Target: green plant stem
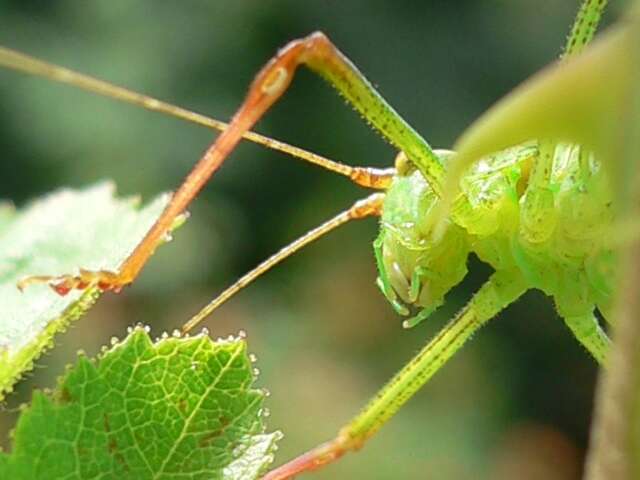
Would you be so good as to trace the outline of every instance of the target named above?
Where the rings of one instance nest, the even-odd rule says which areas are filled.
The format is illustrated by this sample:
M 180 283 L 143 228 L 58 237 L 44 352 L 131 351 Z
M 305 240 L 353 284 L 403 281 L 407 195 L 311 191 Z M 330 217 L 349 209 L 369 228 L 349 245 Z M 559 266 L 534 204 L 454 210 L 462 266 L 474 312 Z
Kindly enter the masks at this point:
M 585 480 L 632 480 L 640 478 L 640 298 L 637 291 L 640 284 L 640 239 L 636 238 L 621 251 L 621 272 L 618 289 L 619 294 L 614 312 L 613 346 L 610 355 L 610 368 L 601 372 L 596 397 L 596 405 L 591 434 L 591 445 L 586 464 Z M 637 87 L 640 82 L 640 2 L 637 1 L 630 19 L 632 36 L 630 56 L 633 89 L 629 89 L 629 98 L 623 113 L 625 118 L 618 133 L 618 166 L 614 180 L 616 185 L 618 212 L 620 219 L 638 219 L 640 215 L 640 178 L 637 167 L 640 156 L 640 92 Z

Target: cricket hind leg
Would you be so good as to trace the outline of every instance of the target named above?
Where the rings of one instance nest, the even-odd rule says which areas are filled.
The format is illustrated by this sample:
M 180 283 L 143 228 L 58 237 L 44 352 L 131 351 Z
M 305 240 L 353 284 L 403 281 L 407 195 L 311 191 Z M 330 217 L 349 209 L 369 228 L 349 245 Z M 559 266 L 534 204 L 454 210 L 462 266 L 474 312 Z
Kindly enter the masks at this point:
M 523 294 L 527 288 L 526 281 L 518 271 L 502 271 L 494 273 L 456 317 L 446 326 L 378 392 L 362 412 L 340 431 L 336 438 L 317 447 L 268 473 L 262 480 L 285 480 L 304 472 L 315 470 L 335 461 L 348 452 L 357 450 L 389 420 L 462 346 L 477 330 L 500 311 Z
M 421 171 L 436 193 L 441 194 L 444 175 L 444 168 L 425 140 L 402 119 L 357 69 L 331 42 L 324 34 L 317 32 L 304 38 L 290 42 L 274 56 L 256 76 L 243 103 L 226 129 L 206 151 L 182 183 L 161 215 L 143 239 L 121 265 L 117 272 L 94 271 L 84 271 L 79 275 L 65 275 L 57 277 L 34 276 L 26 279 L 18 285 L 23 287 L 32 283 L 47 282 L 60 293 L 89 286 L 97 286 L 104 290 L 119 290 L 132 282 L 138 275 L 172 225 L 176 217 L 181 214 L 235 147 L 242 137 L 282 95 L 291 83 L 295 71 L 302 63 L 326 79 L 353 105 L 356 110 L 392 144 L 406 153 Z M 393 175 L 387 170 L 381 171 L 369 168 L 354 169 L 350 177 L 355 183 L 372 188 L 387 188 Z

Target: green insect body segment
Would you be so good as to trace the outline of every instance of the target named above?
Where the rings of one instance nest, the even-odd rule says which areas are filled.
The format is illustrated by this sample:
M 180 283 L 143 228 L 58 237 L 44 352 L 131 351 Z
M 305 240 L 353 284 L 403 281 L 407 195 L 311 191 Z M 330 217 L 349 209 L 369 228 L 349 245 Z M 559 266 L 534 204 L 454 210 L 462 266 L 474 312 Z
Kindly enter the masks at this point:
M 497 271 L 519 270 L 529 288 L 538 288 L 554 298 L 559 312 L 564 317 L 577 317 L 591 314 L 597 305 L 605 311 L 610 304 L 615 257 L 608 247 L 607 237 L 612 221 L 611 194 L 606 176 L 600 165 L 579 147 L 562 144 L 554 146 L 551 156 L 549 181 L 544 190 L 528 189 L 532 166 L 542 153 L 536 144 L 517 147 L 483 159 L 473 165 L 460 182 L 461 195 L 455 204 L 442 236 L 434 235 L 433 214 L 440 200 L 417 170 L 399 173 L 386 195 L 381 220 L 381 229 L 376 248 L 381 249 L 380 282 L 390 287 L 382 288 L 392 302 L 400 300 L 408 307 L 423 308 L 430 312 L 443 303 L 445 294 L 465 277 L 467 257 L 472 252 Z

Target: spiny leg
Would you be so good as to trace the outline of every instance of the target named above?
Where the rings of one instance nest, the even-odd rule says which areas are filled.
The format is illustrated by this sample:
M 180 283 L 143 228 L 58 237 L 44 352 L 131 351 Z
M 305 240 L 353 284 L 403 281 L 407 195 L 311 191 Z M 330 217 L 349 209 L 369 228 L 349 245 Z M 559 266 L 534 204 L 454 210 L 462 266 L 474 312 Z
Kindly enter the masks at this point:
M 598 27 L 599 22 L 604 11 L 607 5 L 607 0 L 585 0 L 582 4 L 576 16 L 566 43 L 562 57 L 580 53 L 584 48 L 592 39 Z
M 557 223 L 557 211 L 555 205 L 555 196 L 550 186 L 555 150 L 555 144 L 548 140 L 538 142 L 538 155 L 534 160 L 526 191 L 521 202 L 519 235 L 529 244 L 539 244 L 548 240 L 553 233 Z
M 75 288 L 84 288 L 89 285 L 98 285 L 101 289 L 118 291 L 135 279 L 157 247 L 177 216 L 181 214 L 245 134 L 287 89 L 298 66 L 304 64 L 325 78 L 389 141 L 399 149 L 404 151 L 422 172 L 435 191 L 441 194 L 444 170 L 437 157 L 422 137 L 417 134 L 385 101 L 357 69 L 329 40 L 324 34 L 317 32 L 302 39 L 291 42 L 276 55 L 257 75 L 244 102 L 234 116 L 228 127 L 208 149 L 180 186 L 159 218 L 121 266 L 118 272 L 96 272 L 84 271 L 78 276 L 65 275 L 57 278 L 37 276 L 22 282 L 22 286 L 38 281 L 50 281 L 56 291 L 63 293 Z M 390 171 L 377 172 L 373 169 L 362 169 L 359 176 L 351 178 L 357 183 L 375 188 L 387 188 L 391 177 Z
M 521 221 L 519 234 L 525 242 L 531 245 L 542 244 L 551 237 L 556 226 L 557 220 L 557 210 L 554 204 L 555 200 L 553 190 L 549 187 L 556 150 L 556 146 L 552 141 L 544 140 L 539 142 L 539 155 L 534 164 L 529 183 L 525 196 L 521 202 Z M 589 352 L 599 364 L 604 365 L 609 347 L 610 341 L 607 335 L 601 327 L 590 306 L 583 314 L 575 314 L 575 309 L 564 309 L 568 305 L 565 301 L 558 304 L 559 311 L 576 338 Z M 575 181 L 587 185 L 591 171 L 589 165 L 589 154 L 582 148 L 576 145 L 571 148 L 579 149 L 578 154 L 579 168 Z M 577 192 L 573 195 L 582 195 Z
M 611 342 L 606 333 L 602 328 L 595 314 L 592 311 L 583 315 L 571 316 L 565 316 L 564 321 L 571 330 L 576 339 L 581 343 L 600 365 L 606 365 L 607 355 L 610 349 Z
M 459 182 L 469 166 L 489 154 L 535 138 L 549 137 L 549 126 L 555 124 L 553 135 L 559 134 L 558 122 L 549 120 L 550 105 L 556 105 L 560 97 L 558 87 L 562 82 L 557 80 L 550 82 L 540 80 L 528 82 L 504 98 L 466 129 L 456 141 L 454 148 L 458 154 L 448 167 L 444 190 L 445 194 L 435 217 L 438 232 L 443 230 L 443 223 L 459 195 Z M 584 0 L 574 22 L 561 58 L 569 57 L 581 52 L 593 38 L 606 5 L 607 0 Z M 563 121 L 563 125 L 575 125 L 584 123 L 582 108 L 575 108 L 575 102 L 565 102 L 565 112 L 580 112 L 581 122 L 576 122 L 574 117 Z M 607 75 L 607 82 L 623 78 L 615 67 L 620 64 L 617 60 L 610 65 L 600 65 L 599 69 L 603 71 L 610 70 L 616 74 Z M 594 91 L 614 91 L 621 88 L 607 83 L 602 89 L 599 84 L 593 87 Z M 577 133 L 573 128 L 566 128 L 563 132 L 563 138 L 576 137 Z M 608 113 L 607 108 L 592 117 L 601 119 Z M 581 98 L 588 94 L 583 87 L 577 97 Z M 575 85 L 576 79 L 570 78 L 573 85 L 564 87 L 568 90 Z M 579 76 L 586 75 L 585 71 L 580 68 Z M 551 78 L 550 74 L 538 78 Z M 592 132 L 590 125 L 586 131 Z M 608 52 L 609 59 L 614 57 Z M 554 74 L 554 78 L 559 78 L 558 74 Z
M 183 333 L 189 332 L 217 308 L 258 277 L 305 246 L 351 220 L 361 219 L 371 216 L 379 216 L 381 212 L 384 198 L 384 193 L 375 193 L 364 199 L 358 201 L 350 208 L 319 226 L 308 232 L 267 259 L 255 268 L 246 274 L 229 287 L 189 320 L 182 328 Z
M 534 164 L 523 203 L 520 232 L 525 239 L 532 243 L 539 243 L 548 239 L 556 225 L 557 217 L 554 205 L 554 195 L 549 187 L 555 152 L 555 143 L 549 140 L 540 140 L 539 145 L 539 155 Z M 593 37 L 607 3 L 607 0 L 585 0 L 580 7 L 573 24 L 561 57 L 564 59 L 573 55 L 580 53 Z
M 346 453 L 361 448 L 368 439 L 373 435 L 443 366 L 482 325 L 515 300 L 526 291 L 526 282 L 518 272 L 511 271 L 507 272 L 495 272 L 490 279 L 486 282 L 462 311 L 408 363 L 370 402 L 359 415 L 340 431 L 335 439 L 319 446 L 267 474 L 262 480 L 285 480 L 303 472 L 314 470 L 334 461 Z

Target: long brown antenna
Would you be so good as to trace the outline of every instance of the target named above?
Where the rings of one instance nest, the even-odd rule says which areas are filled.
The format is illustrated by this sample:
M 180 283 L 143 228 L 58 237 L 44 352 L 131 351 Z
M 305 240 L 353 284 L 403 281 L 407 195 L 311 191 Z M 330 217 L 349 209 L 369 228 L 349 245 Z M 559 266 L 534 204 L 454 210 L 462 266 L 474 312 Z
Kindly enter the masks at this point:
M 0 66 L 76 87 L 100 95 L 184 120 L 220 131 L 227 130 L 229 124 L 189 110 L 90 76 L 46 62 L 20 52 L 0 46 Z M 365 187 L 383 189 L 388 187 L 388 182 L 393 172 L 389 169 L 380 169 L 364 167 L 353 167 L 340 163 L 298 147 L 249 131 L 243 134 L 243 138 L 273 150 L 281 152 L 349 178 L 357 184 Z
M 38 282 L 48 282 L 55 291 L 63 295 L 74 289 L 83 289 L 89 286 L 96 286 L 104 291 L 108 290 L 117 292 L 133 282 L 172 226 L 177 216 L 182 214 L 212 176 L 221 166 L 243 137 L 285 92 L 289 86 L 296 70 L 303 63 L 309 61 L 308 55 L 316 56 L 320 54 L 314 50 L 323 46 L 330 48 L 329 56 L 334 55 L 345 66 L 347 62 L 320 32 L 292 42 L 276 54 L 255 77 L 244 101 L 237 111 L 229 124 L 207 149 L 182 182 L 165 208 L 143 238 L 115 272 L 102 270 L 96 271 L 83 270 L 77 275 L 63 275 L 52 277 L 39 275 L 25 280 L 22 285 Z M 340 165 L 340 170 L 347 169 L 349 177 L 361 185 L 379 189 L 387 189 L 394 178 L 394 169 L 357 169 Z M 50 66 L 39 61 L 27 58 L 26 67 L 22 54 L 17 54 L 24 71 L 48 71 Z M 148 103 L 148 97 L 141 96 L 117 88 L 111 95 L 123 96 L 144 104 Z M 67 82 L 71 71 L 55 67 L 49 75 Z M 104 89 L 105 83 L 80 75 L 80 84 L 87 83 L 98 90 Z M 15 64 L 15 52 L 3 50 L 7 62 Z
M 317 227 L 311 230 L 270 257 L 236 281 L 190 319 L 182 328 L 183 333 L 189 332 L 215 310 L 237 293 L 256 279 L 286 258 L 292 255 L 305 246 L 351 220 L 380 215 L 385 193 L 375 193 L 364 199 L 358 201 L 348 209 Z

